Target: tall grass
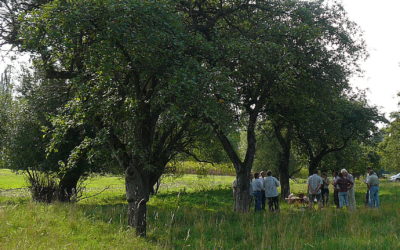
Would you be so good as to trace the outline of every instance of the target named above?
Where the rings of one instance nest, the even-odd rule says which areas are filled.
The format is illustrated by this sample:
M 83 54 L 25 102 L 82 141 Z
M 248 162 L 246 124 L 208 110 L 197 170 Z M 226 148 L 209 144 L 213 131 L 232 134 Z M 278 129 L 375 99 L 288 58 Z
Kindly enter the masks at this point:
M 382 208 L 378 209 L 368 209 L 362 205 L 365 189 L 361 182 L 357 184 L 356 194 L 358 206 L 356 211 L 338 210 L 333 206 L 319 210 L 313 210 L 298 208 L 281 203 L 281 211 L 277 213 L 264 212 L 260 213 L 238 214 L 232 212 L 232 194 L 229 187 L 233 177 L 218 177 L 212 176 L 200 178 L 192 175 L 186 175 L 181 178 L 165 180 L 159 194 L 150 200 L 148 212 L 148 236 L 145 240 L 135 238 L 132 230 L 126 227 L 126 204 L 124 197 L 123 180 L 115 177 L 97 177 L 88 182 L 88 195 L 101 191 L 105 185 L 110 188 L 98 195 L 75 204 L 58 204 L 46 205 L 29 202 L 29 198 L 22 199 L 1 194 L 4 198 L 0 202 L 0 249 L 147 249 L 151 248 L 164 249 L 347 249 L 400 249 L 399 237 L 400 227 L 398 213 L 400 205 L 399 184 L 384 182 L 381 187 Z M 305 192 L 305 184 L 293 184 L 292 189 L 296 192 Z

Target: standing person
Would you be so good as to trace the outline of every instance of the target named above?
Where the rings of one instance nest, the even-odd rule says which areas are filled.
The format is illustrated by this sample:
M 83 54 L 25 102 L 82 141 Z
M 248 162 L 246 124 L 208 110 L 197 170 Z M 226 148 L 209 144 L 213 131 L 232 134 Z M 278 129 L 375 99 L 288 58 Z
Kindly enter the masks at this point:
M 367 185 L 367 189 L 365 197 L 365 206 L 369 206 L 369 188 L 367 182 L 369 175 L 369 174 L 372 170 L 372 168 L 371 167 L 367 167 L 367 175 L 365 181 L 365 182 Z
M 376 173 L 371 169 L 370 169 L 368 178 L 367 179 L 367 183 L 369 190 L 369 207 L 374 208 L 379 208 L 379 179 Z
M 262 196 L 261 198 L 261 192 L 263 188 L 263 183 L 262 179 L 259 178 L 260 176 L 258 172 L 254 173 L 254 178 L 251 183 L 253 194 L 255 201 L 255 212 L 260 211 L 262 210 L 261 205 Z
M 261 192 L 262 194 L 262 198 L 261 202 L 262 210 L 265 210 L 266 201 L 265 188 L 265 184 L 264 186 L 266 175 L 267 177 L 267 172 L 263 171 L 260 172 L 261 178 L 263 181 L 263 188 Z
M 333 181 L 332 183 L 334 191 L 334 203 L 336 206 L 336 208 L 339 208 L 339 198 L 338 194 L 339 190 L 337 185 L 336 184 L 336 183 L 339 178 L 338 173 L 339 172 L 335 171 L 333 173 Z
M 339 176 L 338 180 L 337 178 L 336 185 L 338 186 L 339 190 L 338 189 L 339 203 L 339 208 L 341 208 L 346 205 L 347 207 L 349 206 L 348 201 L 348 191 L 352 186 L 352 182 L 344 177 L 342 173 L 340 171 Z
M 323 182 L 322 178 L 318 175 L 318 170 L 315 170 L 313 174 L 314 175 L 309 176 L 308 181 L 307 179 L 308 188 L 308 192 L 310 201 L 309 205 L 311 206 L 309 207 L 313 207 L 315 199 L 316 199 L 319 207 L 321 207 L 321 189 Z
M 322 187 L 321 188 L 322 204 L 324 207 L 328 205 L 329 195 L 329 187 L 330 181 L 326 173 L 324 171 L 321 176 L 323 181 Z
M 272 171 L 268 170 L 266 174 L 268 176 L 264 179 L 264 183 L 265 195 L 268 200 L 269 210 L 272 211 L 278 211 L 279 209 L 279 196 L 277 188 L 278 187 L 280 186 L 280 182 L 274 177 L 272 175 Z
M 342 169 L 341 172 L 343 174 L 344 178 L 348 179 L 352 184 L 351 188 L 348 191 L 348 203 L 349 207 L 351 210 L 355 210 L 356 208 L 355 191 L 355 182 L 354 178 L 346 169 Z

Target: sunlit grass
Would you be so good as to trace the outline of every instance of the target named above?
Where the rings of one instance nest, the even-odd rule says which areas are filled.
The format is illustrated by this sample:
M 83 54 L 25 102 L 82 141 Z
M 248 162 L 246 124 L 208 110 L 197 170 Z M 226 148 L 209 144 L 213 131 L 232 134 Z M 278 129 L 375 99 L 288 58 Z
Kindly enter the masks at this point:
M 9 197 L 5 200 L 0 193 L 0 249 L 147 249 L 151 247 L 165 249 L 180 249 L 185 248 L 200 249 L 400 249 L 399 238 L 400 227 L 398 215 L 400 205 L 399 184 L 384 182 L 381 186 L 381 199 L 382 207 L 378 209 L 369 209 L 364 207 L 365 186 L 361 181 L 356 184 L 357 211 L 336 210 L 333 205 L 321 210 L 310 210 L 287 205 L 282 201 L 280 213 L 261 213 L 237 214 L 232 211 L 232 193 L 230 187 L 233 177 L 208 176 L 199 178 L 195 175 L 186 175 L 179 178 L 165 179 L 158 195 L 151 198 L 148 208 L 148 237 L 144 240 L 135 238 L 133 232 L 126 227 L 126 202 L 124 198 L 124 182 L 122 178 L 108 176 L 96 177 L 87 182 L 87 196 L 92 196 L 102 191 L 106 187 L 110 187 L 102 193 L 74 204 L 56 204 L 48 205 L 32 203 L 28 197 Z M 294 193 L 306 192 L 306 183 L 291 184 Z M 20 176 L 14 176 L 10 173 L 7 177 L 12 184 L 14 178 L 17 183 Z M 5 178 L 0 174 L 0 183 Z

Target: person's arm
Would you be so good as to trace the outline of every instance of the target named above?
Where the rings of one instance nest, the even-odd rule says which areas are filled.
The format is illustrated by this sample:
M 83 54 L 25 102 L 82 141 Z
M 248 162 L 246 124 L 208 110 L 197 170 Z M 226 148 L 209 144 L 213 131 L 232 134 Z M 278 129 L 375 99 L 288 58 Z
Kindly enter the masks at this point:
M 317 194 L 320 189 L 321 189 L 322 185 L 321 183 L 320 183 L 317 188 L 315 192 Z
M 322 187 L 323 183 L 323 179 L 321 177 L 320 182 L 315 192 L 316 193 L 320 192 L 319 191 Z
M 370 177 L 368 176 L 366 180 L 367 188 L 370 189 Z
M 350 180 L 348 180 L 348 188 L 351 189 L 353 187 L 354 183 Z

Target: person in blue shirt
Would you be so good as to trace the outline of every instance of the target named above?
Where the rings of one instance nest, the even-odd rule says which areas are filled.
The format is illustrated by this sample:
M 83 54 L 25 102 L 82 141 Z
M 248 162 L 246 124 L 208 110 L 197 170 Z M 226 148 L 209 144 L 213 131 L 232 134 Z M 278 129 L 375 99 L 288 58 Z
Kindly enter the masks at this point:
M 263 183 L 263 179 L 258 177 L 261 177 L 257 171 L 255 174 L 254 172 L 254 179 L 252 180 L 251 185 L 255 202 L 255 211 L 261 211 L 262 209 L 262 197 Z
M 272 171 L 268 170 L 266 175 L 268 176 L 264 179 L 264 185 L 265 195 L 268 200 L 268 204 L 270 212 L 271 211 L 278 211 L 279 209 L 279 194 L 277 189 L 280 185 L 280 183 L 276 178 L 272 176 Z

